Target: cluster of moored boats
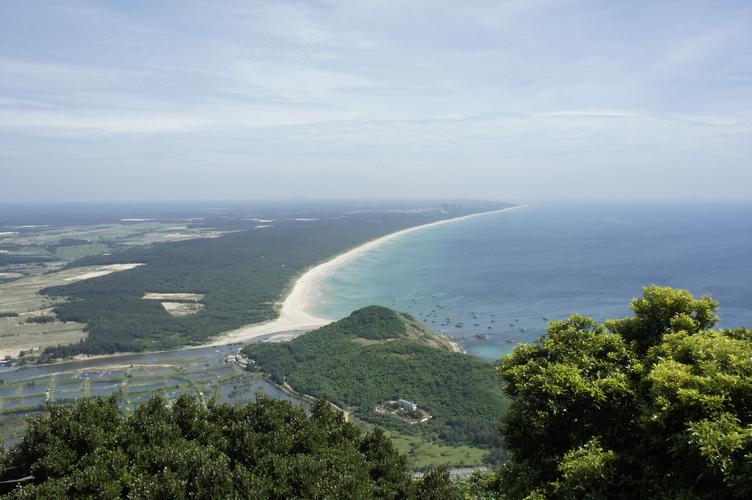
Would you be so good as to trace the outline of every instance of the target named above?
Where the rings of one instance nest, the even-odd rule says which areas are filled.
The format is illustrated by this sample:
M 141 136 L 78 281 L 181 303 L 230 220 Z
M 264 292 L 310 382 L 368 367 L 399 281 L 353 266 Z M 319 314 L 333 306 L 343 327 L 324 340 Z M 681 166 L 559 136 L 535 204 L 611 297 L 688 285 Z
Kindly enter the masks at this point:
M 450 328 L 459 329 L 465 329 L 466 327 L 472 331 L 483 328 L 488 331 L 503 331 L 507 327 L 501 326 L 497 321 L 496 313 L 482 313 L 475 311 L 471 311 L 472 327 L 468 325 L 462 320 L 455 320 L 451 315 L 443 316 L 447 308 L 440 304 L 435 304 L 429 312 L 419 312 L 415 315 L 425 323 L 431 325 L 436 325 L 440 332 L 447 333 Z M 399 305 L 397 300 L 392 301 L 393 306 L 397 308 L 410 310 L 417 306 L 418 300 L 414 297 L 409 299 L 407 305 Z M 516 318 L 508 324 L 509 328 L 513 329 L 522 334 L 528 333 L 527 329 L 519 325 L 520 319 Z M 464 336 L 454 339 L 459 340 L 467 340 L 468 338 L 482 341 L 491 339 L 490 335 L 479 333 L 471 336 Z M 508 335 L 503 338 L 508 343 L 513 343 L 517 341 L 512 335 Z M 542 321 L 548 321 L 546 317 L 542 317 Z

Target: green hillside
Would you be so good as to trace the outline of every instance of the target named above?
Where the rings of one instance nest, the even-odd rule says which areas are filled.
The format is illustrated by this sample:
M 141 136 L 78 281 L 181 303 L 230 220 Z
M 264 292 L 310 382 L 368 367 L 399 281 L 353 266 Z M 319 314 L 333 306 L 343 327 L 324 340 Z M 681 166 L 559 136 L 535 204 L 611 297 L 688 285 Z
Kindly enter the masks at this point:
M 488 448 L 500 445 L 497 426 L 508 404 L 492 364 L 459 352 L 451 341 L 434 333 L 408 315 L 377 306 L 371 306 L 354 312 L 346 318 L 285 343 L 262 343 L 246 347 L 243 352 L 256 362 L 256 369 L 268 373 L 276 383 L 287 383 L 296 391 L 319 398 L 326 398 L 355 414 L 358 418 L 404 433 L 417 435 L 441 442 L 455 444 L 469 444 Z M 400 398 L 413 401 L 432 418 L 420 423 L 411 423 L 390 412 L 376 413 L 376 407 Z

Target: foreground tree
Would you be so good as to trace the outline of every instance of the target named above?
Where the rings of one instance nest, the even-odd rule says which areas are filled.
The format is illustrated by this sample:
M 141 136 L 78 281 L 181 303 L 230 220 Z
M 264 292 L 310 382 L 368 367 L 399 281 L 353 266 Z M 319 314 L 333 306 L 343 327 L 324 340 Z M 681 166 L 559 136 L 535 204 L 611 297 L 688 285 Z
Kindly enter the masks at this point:
M 513 401 L 502 430 L 514 458 L 501 469 L 492 488 L 506 498 L 750 498 L 752 494 L 752 330 L 710 330 L 717 321 L 717 302 L 708 297 L 695 299 L 688 291 L 652 286 L 645 288 L 643 297 L 632 301 L 634 317 L 608 321 L 602 325 L 581 315 L 550 323 L 548 334 L 535 344 L 519 346 L 501 361 L 499 372 Z
M 4 483 L 9 498 L 298 498 L 412 498 L 419 494 L 426 498 L 437 498 L 451 488 L 446 471 L 435 471 L 420 482 L 414 482 L 405 467 L 405 461 L 379 429 L 363 434 L 326 403 L 316 403 L 310 415 L 287 402 L 264 398 L 238 406 L 211 404 L 206 408 L 193 398 L 181 397 L 170 405 L 156 397 L 128 417 L 121 416 L 115 398 L 82 400 L 71 407 L 51 406 L 49 414 L 31 419 L 23 440 L 3 457 L 2 481 L 23 479 L 19 485 Z

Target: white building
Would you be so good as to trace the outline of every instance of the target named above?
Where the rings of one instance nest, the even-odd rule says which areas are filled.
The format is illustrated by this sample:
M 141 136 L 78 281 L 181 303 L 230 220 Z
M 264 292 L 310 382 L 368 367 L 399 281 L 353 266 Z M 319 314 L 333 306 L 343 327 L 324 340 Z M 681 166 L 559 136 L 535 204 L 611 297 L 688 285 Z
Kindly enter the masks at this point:
M 401 407 L 407 409 L 411 411 L 416 411 L 417 409 L 417 404 L 414 402 L 402 399 L 398 399 L 397 404 Z

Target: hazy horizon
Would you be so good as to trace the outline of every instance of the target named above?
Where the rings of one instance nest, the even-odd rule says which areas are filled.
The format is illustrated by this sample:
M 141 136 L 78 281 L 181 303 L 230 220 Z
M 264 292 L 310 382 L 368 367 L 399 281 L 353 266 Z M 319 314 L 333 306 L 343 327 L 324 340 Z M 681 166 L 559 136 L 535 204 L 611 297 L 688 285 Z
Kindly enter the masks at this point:
M 530 200 L 752 200 L 749 189 L 752 143 L 752 4 L 745 2 L 607 2 L 537 0 L 438 4 L 434 2 L 258 2 L 189 0 L 181 3 L 80 1 L 2 2 L 0 17 L 0 201 L 8 203 L 43 202 L 105 202 L 402 199 L 481 199 L 524 203 Z

